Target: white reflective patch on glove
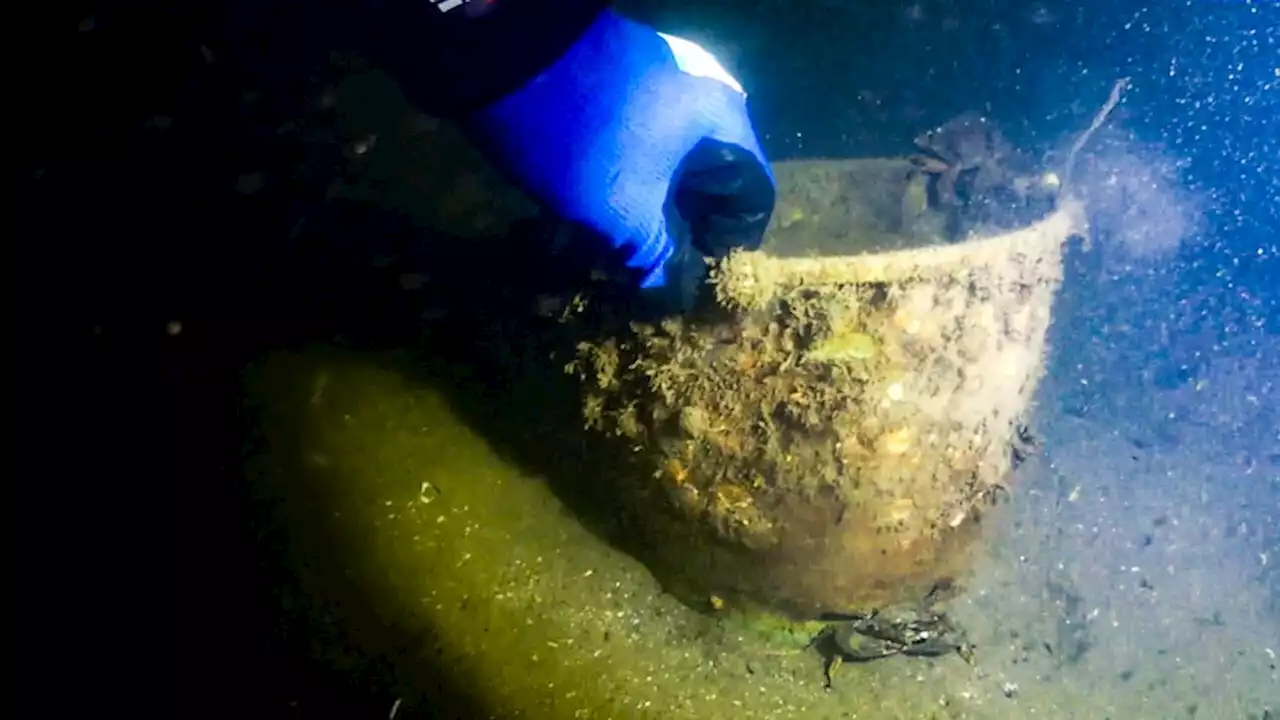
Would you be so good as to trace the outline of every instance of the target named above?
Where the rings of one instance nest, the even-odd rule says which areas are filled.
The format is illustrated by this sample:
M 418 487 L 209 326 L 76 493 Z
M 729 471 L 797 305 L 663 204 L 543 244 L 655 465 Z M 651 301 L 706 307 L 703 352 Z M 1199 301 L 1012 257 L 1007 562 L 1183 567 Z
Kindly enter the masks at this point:
M 683 72 L 696 77 L 701 77 L 719 81 L 741 94 L 746 94 L 744 89 L 706 49 L 689 40 L 659 32 L 658 35 L 669 45 L 678 68 Z

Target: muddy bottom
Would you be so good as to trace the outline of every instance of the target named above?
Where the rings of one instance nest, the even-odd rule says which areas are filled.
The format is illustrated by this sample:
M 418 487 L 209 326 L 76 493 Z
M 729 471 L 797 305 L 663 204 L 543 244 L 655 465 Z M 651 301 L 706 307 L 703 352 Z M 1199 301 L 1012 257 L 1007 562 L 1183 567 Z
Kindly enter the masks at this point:
M 501 717 L 854 717 L 902 718 L 941 717 L 937 697 L 921 698 L 917 687 L 899 685 L 877 667 L 843 668 L 836 691 L 825 692 L 821 659 L 803 648 L 808 638 L 803 628 L 764 624 L 729 613 L 697 612 L 662 592 L 644 567 L 586 528 L 544 481 L 505 461 L 454 412 L 444 394 L 409 368 L 409 358 L 352 356 L 326 349 L 268 357 L 249 374 L 249 386 L 259 405 L 265 444 L 250 468 L 260 497 L 271 499 L 291 541 L 289 559 L 302 591 L 311 597 L 308 622 L 334 628 L 343 645 L 316 649 L 330 665 L 359 669 L 374 658 L 393 666 L 399 715 L 431 706 L 443 674 L 451 688 L 476 698 L 482 715 Z M 932 673 L 931 662 L 911 662 L 914 671 Z M 970 672 L 960 660 L 950 671 Z
M 281 609 L 285 623 L 308 624 L 313 658 L 349 676 L 375 676 L 391 689 L 386 712 L 400 718 L 439 716 L 441 704 L 465 697 L 476 706 L 444 716 L 515 718 L 637 717 L 692 718 L 1064 718 L 1209 716 L 1258 717 L 1275 672 L 1241 612 L 1223 604 L 1222 624 L 1198 625 L 1179 609 L 1203 595 L 1205 585 L 1157 582 L 1163 601 L 1152 606 L 1133 595 L 1133 573 L 1121 566 L 1114 584 L 1070 575 L 1073 535 L 1052 529 L 1085 527 L 1062 519 L 1049 490 L 1065 482 L 1048 461 L 1033 464 L 991 554 L 956 605 L 955 614 L 978 647 L 973 667 L 955 657 L 890 659 L 842 666 L 827 691 L 820 657 L 804 647 L 810 628 L 688 606 L 662 590 L 642 564 L 611 545 L 597 519 L 583 522 L 580 498 L 562 500 L 554 479 L 525 471 L 457 409 L 460 388 L 486 379 L 425 374 L 415 357 L 354 354 L 325 349 L 269 356 L 246 375 L 264 441 L 249 465 L 256 496 L 269 506 L 289 541 L 286 565 L 297 581 L 298 598 Z M 1050 443 L 1061 435 L 1059 457 L 1096 465 L 1100 477 L 1120 479 L 1107 463 L 1133 463 L 1127 452 L 1077 451 L 1069 433 L 1050 424 Z M 498 414 L 539 413 L 535 397 L 488 392 L 479 398 Z M 1096 491 L 1084 488 L 1072 506 L 1089 501 Z M 1064 637 L 1087 640 L 1073 649 Z

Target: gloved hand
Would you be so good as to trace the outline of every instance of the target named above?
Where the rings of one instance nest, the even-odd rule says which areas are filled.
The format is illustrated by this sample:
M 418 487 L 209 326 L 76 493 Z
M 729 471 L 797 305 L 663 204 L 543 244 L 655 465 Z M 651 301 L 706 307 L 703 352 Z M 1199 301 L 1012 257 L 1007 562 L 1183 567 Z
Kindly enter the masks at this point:
M 654 301 L 663 312 L 688 310 L 708 270 L 702 256 L 721 257 L 734 247 L 757 248 L 775 204 L 774 182 L 749 119 L 743 90 L 705 50 L 688 40 L 667 36 L 605 10 L 566 55 L 525 86 L 465 119 L 463 123 L 489 157 L 525 190 L 563 218 L 588 227 L 619 251 L 626 265 L 635 270 L 642 294 Z

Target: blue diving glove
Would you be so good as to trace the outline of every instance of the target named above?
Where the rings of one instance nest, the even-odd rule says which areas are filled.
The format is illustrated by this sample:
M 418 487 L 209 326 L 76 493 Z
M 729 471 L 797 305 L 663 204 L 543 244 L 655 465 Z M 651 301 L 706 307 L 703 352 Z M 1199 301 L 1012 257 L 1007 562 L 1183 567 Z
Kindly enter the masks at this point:
M 464 119 L 464 125 L 487 155 L 515 182 L 559 216 L 592 230 L 612 246 L 635 272 L 643 295 L 654 300 L 662 312 L 689 310 L 708 271 L 703 257 L 722 257 L 735 247 L 758 248 L 772 212 L 776 193 L 773 178 L 752 127 L 742 87 L 698 44 L 666 35 L 605 10 L 564 56 L 524 86 Z

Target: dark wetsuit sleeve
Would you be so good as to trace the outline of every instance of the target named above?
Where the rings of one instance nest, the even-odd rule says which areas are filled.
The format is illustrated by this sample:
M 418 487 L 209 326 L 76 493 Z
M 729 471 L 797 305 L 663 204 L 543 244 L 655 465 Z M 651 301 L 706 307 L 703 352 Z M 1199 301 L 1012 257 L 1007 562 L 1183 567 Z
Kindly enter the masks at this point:
M 563 55 L 605 7 L 607 0 L 348 0 L 356 13 L 358 50 L 399 82 L 411 101 L 429 113 L 455 116 L 482 107 L 528 82 Z

